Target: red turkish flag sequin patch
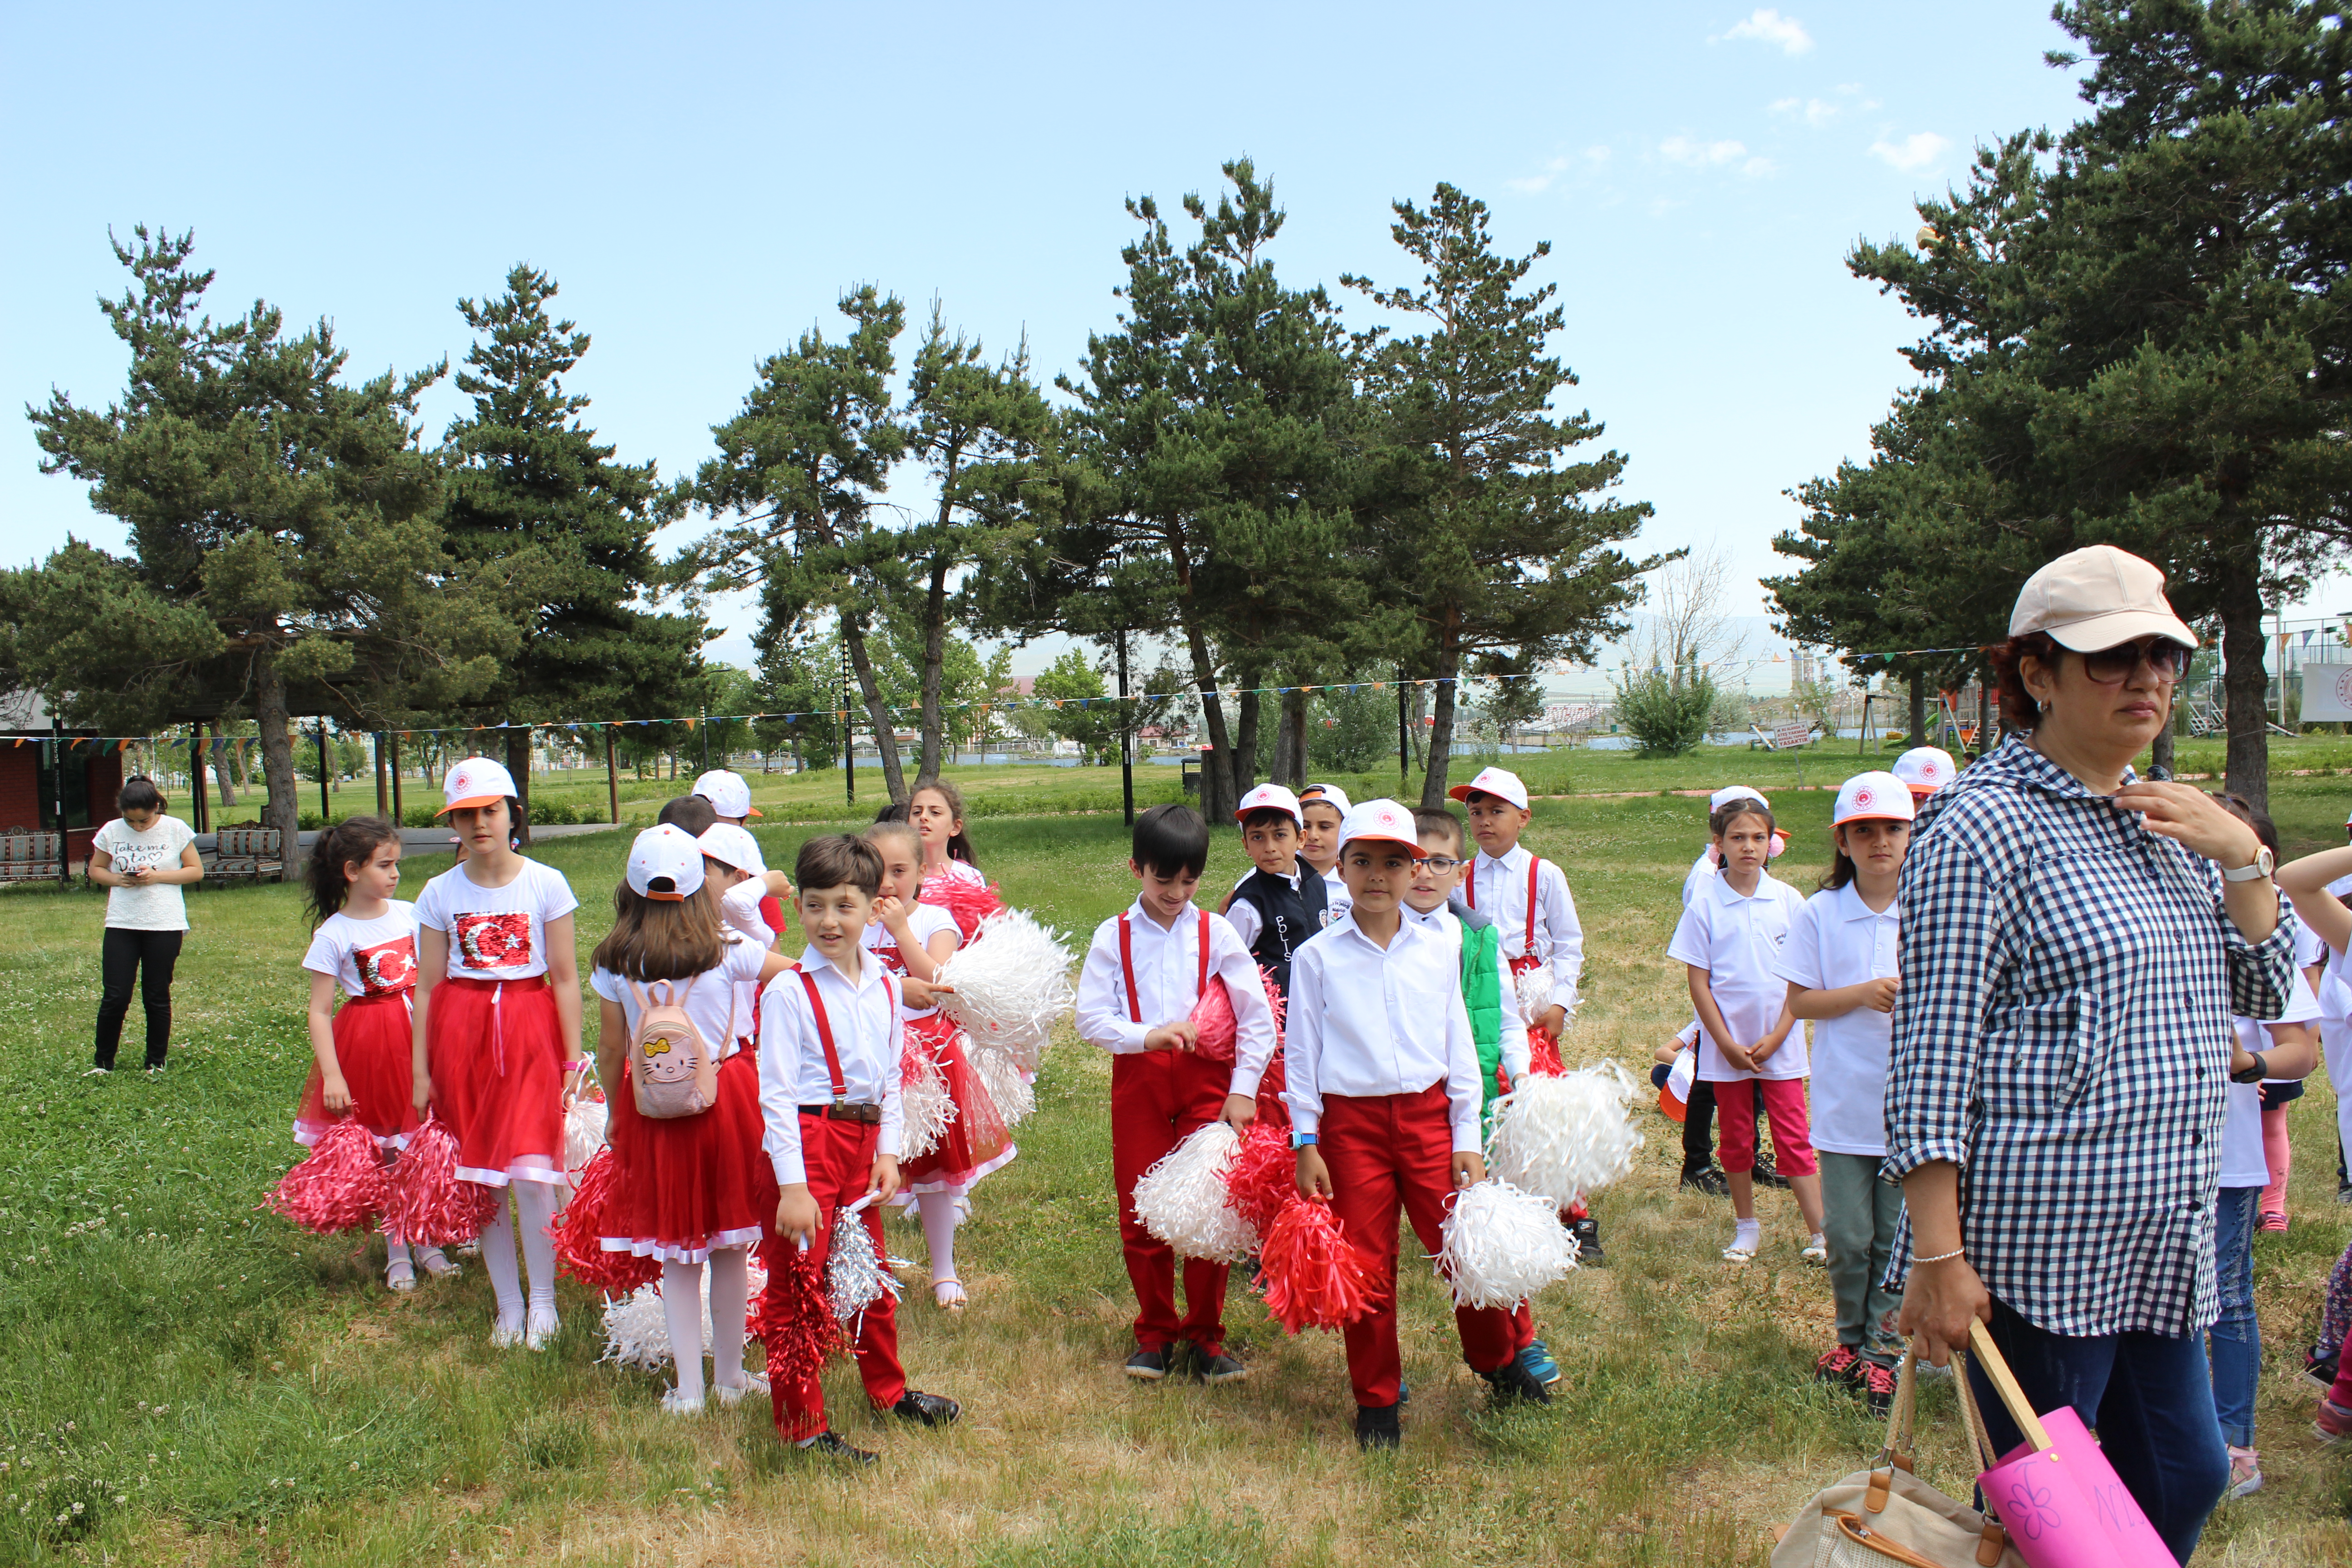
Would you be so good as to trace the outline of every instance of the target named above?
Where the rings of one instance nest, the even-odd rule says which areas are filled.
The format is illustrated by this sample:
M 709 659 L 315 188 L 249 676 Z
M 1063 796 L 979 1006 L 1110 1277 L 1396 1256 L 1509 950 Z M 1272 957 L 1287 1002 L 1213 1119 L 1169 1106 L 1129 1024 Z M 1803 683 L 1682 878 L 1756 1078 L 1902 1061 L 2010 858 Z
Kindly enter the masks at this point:
M 376 946 L 355 950 L 353 956 L 364 995 L 380 995 L 413 988 L 415 982 L 416 958 L 414 938 L 404 935 Z
M 532 960 L 530 917 L 527 912 L 513 912 L 458 914 L 455 919 L 455 936 L 462 967 L 488 970 L 528 965 Z

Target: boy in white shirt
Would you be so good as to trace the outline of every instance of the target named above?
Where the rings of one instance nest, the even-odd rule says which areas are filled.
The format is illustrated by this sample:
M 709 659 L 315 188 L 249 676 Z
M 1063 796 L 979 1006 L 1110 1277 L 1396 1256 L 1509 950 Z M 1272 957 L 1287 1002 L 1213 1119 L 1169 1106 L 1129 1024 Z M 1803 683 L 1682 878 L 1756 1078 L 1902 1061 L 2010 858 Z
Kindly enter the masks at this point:
M 1183 1260 L 1184 1314 L 1176 1312 L 1174 1249 L 1147 1231 L 1133 1207 L 1134 1184 L 1150 1168 L 1205 1123 L 1221 1118 L 1239 1131 L 1255 1119 L 1257 1089 L 1275 1046 L 1275 1024 L 1254 960 L 1228 921 L 1192 903 L 1209 851 L 1209 826 L 1190 806 L 1168 804 L 1142 813 L 1133 829 L 1130 868 L 1141 888 L 1132 907 L 1097 927 L 1084 963 L 1075 1001 L 1079 1037 L 1110 1052 L 1112 1155 L 1125 1263 L 1139 1303 L 1128 1376 L 1155 1382 L 1185 1364 L 1178 1347 L 1190 1346 L 1189 1369 L 1205 1382 L 1220 1384 L 1247 1376 L 1247 1369 L 1225 1352 L 1223 1313 L 1228 1266 L 1194 1258 Z M 1230 1066 L 1194 1054 L 1198 1031 L 1189 1016 L 1212 974 L 1224 983 L 1237 1024 L 1234 1059 Z
M 1352 808 L 1348 794 L 1333 784 L 1307 784 L 1298 793 L 1302 824 L 1298 858 L 1316 869 L 1324 881 L 1328 912 L 1327 924 L 1334 922 L 1345 912 L 1349 900 L 1345 883 L 1338 868 L 1338 837 L 1344 816 Z
M 1400 1441 L 1398 1413 L 1402 1377 L 1395 1292 L 1400 1210 L 1429 1253 L 1439 1251 L 1447 1195 L 1486 1179 L 1480 1149 L 1481 1074 L 1453 945 L 1431 926 L 1403 919 L 1402 900 L 1422 854 L 1414 816 L 1396 802 L 1381 800 L 1360 805 L 1345 818 L 1339 837 L 1340 868 L 1352 895 L 1349 913 L 1302 949 L 1295 963 L 1286 1045 L 1297 1186 L 1302 1196 L 1330 1201 L 1334 1218 L 1370 1268 L 1374 1305 L 1343 1331 L 1360 1447 L 1394 1448 Z M 1545 1387 L 1517 1358 L 1511 1314 L 1499 1309 L 1456 1308 L 1455 1318 L 1465 1359 L 1505 1401 L 1549 1402 Z
M 797 858 L 798 903 L 811 943 L 795 968 L 777 976 L 762 992 L 759 1064 L 765 1144 L 781 1194 L 768 1248 L 799 1247 L 822 1271 L 838 1208 L 871 1196 L 861 1215 L 878 1256 L 886 1256 L 879 1211 L 898 1187 L 902 1040 L 898 987 L 861 942 L 882 878 L 882 858 L 870 844 L 846 835 L 807 840 Z M 887 1292 L 861 1313 L 853 1351 L 866 1392 L 875 1407 L 929 1427 L 951 1423 L 961 1412 L 955 1401 L 908 1387 L 898 1354 L 894 1298 Z M 817 1369 L 779 1367 L 771 1360 L 770 1375 L 778 1432 L 801 1447 L 860 1464 L 874 1463 L 875 1454 L 853 1447 L 829 1427 Z
M 1286 996 L 1292 960 L 1297 949 L 1328 924 L 1332 917 L 1321 876 L 1297 855 L 1304 816 L 1293 794 L 1279 784 L 1263 784 L 1245 794 L 1234 815 L 1255 868 L 1237 882 L 1221 910 L 1257 963 L 1273 973 L 1278 989 Z

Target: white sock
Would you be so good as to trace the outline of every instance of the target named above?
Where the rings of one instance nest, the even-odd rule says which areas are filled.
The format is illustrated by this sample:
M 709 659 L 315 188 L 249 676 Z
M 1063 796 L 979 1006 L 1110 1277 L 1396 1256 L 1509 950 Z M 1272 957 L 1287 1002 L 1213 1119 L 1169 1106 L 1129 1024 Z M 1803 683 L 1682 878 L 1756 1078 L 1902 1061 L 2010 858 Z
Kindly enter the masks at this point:
M 677 1374 L 677 1390 L 683 1401 L 698 1402 L 705 1393 L 702 1367 L 703 1300 L 701 1285 L 703 1271 L 702 1265 L 665 1260 L 661 1268 L 661 1293 Z
M 411 1250 L 392 1225 L 387 1222 L 381 1226 L 386 1242 L 388 1272 L 394 1266 L 411 1260 Z
M 933 1283 L 958 1279 L 953 1238 L 960 1220 L 958 1195 L 944 1192 L 928 1192 L 918 1194 L 917 1203 L 928 1247 Z
M 514 1183 L 516 1207 L 521 1228 L 520 1242 L 530 1282 L 530 1304 L 531 1309 L 551 1314 L 555 1310 L 555 1244 L 546 1230 L 555 1213 L 556 1186 L 534 1180 Z
M 709 1347 L 713 1381 L 722 1387 L 740 1387 L 745 1382 L 743 1361 L 744 1337 L 742 1331 L 749 1294 L 747 1252 L 740 1247 L 713 1252 L 709 1259 L 710 1281 L 710 1318 L 713 1340 Z
M 1731 1245 L 1735 1247 L 1752 1251 L 1758 1249 L 1760 1240 L 1760 1220 L 1753 1218 L 1744 1219 L 1736 1219 L 1734 1238 Z
M 501 1193 L 494 1215 L 478 1237 L 481 1259 L 492 1283 L 496 1302 L 499 1327 L 520 1331 L 523 1325 L 525 1304 L 517 1256 L 513 1226 L 506 1193 Z

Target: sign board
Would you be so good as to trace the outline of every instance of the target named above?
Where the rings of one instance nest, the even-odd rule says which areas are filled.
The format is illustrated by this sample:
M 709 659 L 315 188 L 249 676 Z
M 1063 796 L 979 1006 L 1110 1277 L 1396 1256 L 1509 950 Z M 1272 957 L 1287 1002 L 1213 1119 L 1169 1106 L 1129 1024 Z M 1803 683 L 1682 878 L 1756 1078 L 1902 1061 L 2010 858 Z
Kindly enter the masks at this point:
M 1811 733 L 1811 726 L 1809 722 L 1798 721 L 1777 726 L 1772 734 L 1772 745 L 1774 750 L 1786 750 L 1803 746 L 1809 742 Z
M 2302 664 L 2303 691 L 2300 717 L 2305 721 L 2352 720 L 2352 665 L 2309 663 Z
M 1598 721 L 1601 714 L 1601 704 L 1588 703 L 1557 703 L 1548 706 L 1546 716 L 1548 729 L 1563 730 Z

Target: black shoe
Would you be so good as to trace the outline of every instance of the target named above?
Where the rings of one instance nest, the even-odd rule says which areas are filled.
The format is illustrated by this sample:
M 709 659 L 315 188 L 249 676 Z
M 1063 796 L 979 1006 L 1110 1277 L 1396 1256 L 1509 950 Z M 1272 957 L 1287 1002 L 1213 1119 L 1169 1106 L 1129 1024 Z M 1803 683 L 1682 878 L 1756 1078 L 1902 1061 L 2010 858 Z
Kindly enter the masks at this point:
M 803 1447 L 803 1451 L 862 1466 L 877 1464 L 878 1458 L 877 1454 L 853 1446 L 836 1433 L 828 1429 Z
M 960 1405 L 952 1399 L 908 1388 L 891 1408 L 891 1413 L 899 1418 L 931 1427 L 942 1426 L 953 1423 L 960 1415 Z
M 1492 1386 L 1497 1405 L 1526 1404 L 1548 1405 L 1550 1401 L 1549 1391 L 1520 1361 L 1515 1359 L 1504 1366 L 1483 1374 Z
M 1192 1348 L 1192 1370 L 1202 1382 L 1213 1385 L 1244 1380 L 1249 1374 L 1249 1369 L 1234 1357 L 1221 1351 L 1210 1352 L 1196 1345 Z
M 1752 1179 L 1756 1184 L 1787 1190 L 1790 1184 L 1788 1179 L 1779 1173 L 1773 1162 L 1759 1156 L 1752 1169 Z
M 2324 1394 L 2330 1391 L 2337 1376 L 2339 1365 L 2339 1352 L 2306 1352 L 2303 1375 L 2305 1381 Z
M 1695 1191 L 1707 1196 L 1725 1197 L 1728 1195 L 1728 1185 L 1727 1174 L 1716 1166 L 1711 1164 L 1696 1170 L 1685 1170 L 1679 1182 L 1682 1188 Z
M 1125 1363 L 1125 1373 L 1131 1378 L 1147 1381 L 1160 1381 L 1166 1377 L 1169 1368 L 1169 1357 L 1165 1348 L 1144 1347 L 1137 1350 Z
M 2340 1205 L 2352 1205 L 2352 1180 L 2339 1180 L 2336 1201 Z
M 1401 1428 L 1399 1419 L 1399 1405 L 1382 1406 L 1359 1406 L 1356 1421 L 1356 1436 L 1360 1450 L 1396 1449 L 1401 1444 Z
M 1588 1215 L 1570 1222 L 1568 1228 L 1578 1244 L 1577 1260 L 1580 1267 L 1605 1267 L 1606 1259 L 1596 1220 Z

